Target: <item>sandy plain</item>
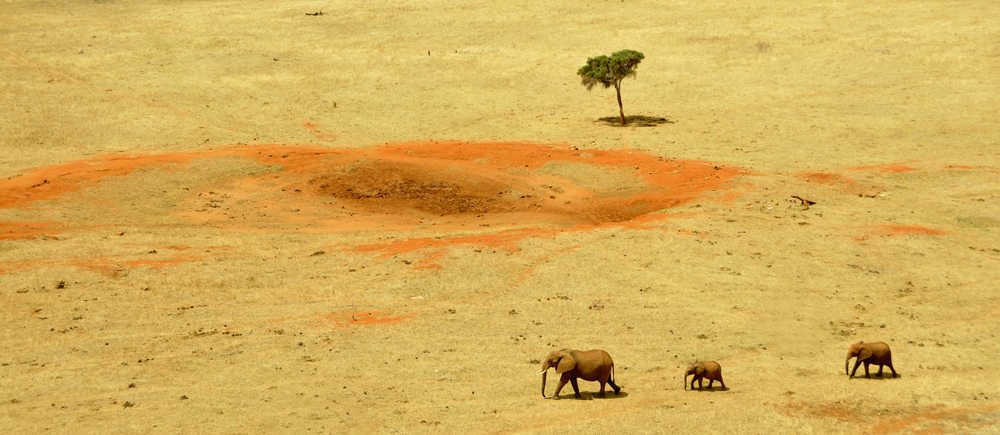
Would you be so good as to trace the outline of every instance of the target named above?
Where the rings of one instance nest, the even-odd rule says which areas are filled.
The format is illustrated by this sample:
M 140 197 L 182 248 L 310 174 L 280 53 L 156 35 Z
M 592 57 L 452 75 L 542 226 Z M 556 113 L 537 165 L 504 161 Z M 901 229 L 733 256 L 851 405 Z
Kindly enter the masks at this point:
M 629 433 L 997 433 L 1000 422 L 1000 296 L 1000 131 L 995 124 L 1000 105 L 1000 10 L 990 1 L 569 2 L 315 1 L 12 1 L 0 2 L 0 431 L 4 433 Z M 613 356 L 622 396 L 597 398 L 595 383 L 581 382 L 584 399 L 543 400 L 536 371 L 544 354 L 559 347 L 605 349 Z M 613 91 L 585 91 L 574 74 L 587 58 L 627 47 L 647 56 L 622 90 L 629 127 L 602 120 L 618 114 Z M 889 342 L 900 378 L 850 379 L 842 372 L 847 347 L 858 340 Z M 728 391 L 684 391 L 681 369 L 696 358 L 721 362 Z

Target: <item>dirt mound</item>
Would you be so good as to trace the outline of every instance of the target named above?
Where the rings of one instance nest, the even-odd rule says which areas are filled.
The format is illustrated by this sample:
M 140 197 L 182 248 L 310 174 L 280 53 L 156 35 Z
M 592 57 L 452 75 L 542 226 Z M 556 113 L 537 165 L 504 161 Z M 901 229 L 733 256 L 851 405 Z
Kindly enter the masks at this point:
M 519 204 L 504 199 L 503 194 L 509 191 L 504 184 L 476 174 L 464 173 L 459 174 L 433 173 L 418 165 L 384 161 L 374 161 L 309 180 L 313 184 L 318 184 L 320 192 L 332 197 L 351 201 L 353 205 L 371 212 L 379 212 L 381 207 L 389 210 L 408 209 L 439 215 L 472 214 L 507 211 L 519 208 Z
M 467 225 L 470 220 L 481 224 L 556 223 L 572 225 L 627 221 L 642 215 L 678 205 L 708 191 L 720 189 L 725 182 L 744 172 L 738 168 L 725 168 L 701 162 L 667 160 L 637 151 L 580 150 L 573 147 L 514 143 L 435 142 L 394 145 L 346 152 L 324 160 L 321 166 L 295 168 L 295 172 L 314 172 L 322 174 L 304 181 L 309 188 L 301 189 L 335 201 L 343 209 L 399 225 L 414 225 L 435 217 L 445 217 L 452 224 Z

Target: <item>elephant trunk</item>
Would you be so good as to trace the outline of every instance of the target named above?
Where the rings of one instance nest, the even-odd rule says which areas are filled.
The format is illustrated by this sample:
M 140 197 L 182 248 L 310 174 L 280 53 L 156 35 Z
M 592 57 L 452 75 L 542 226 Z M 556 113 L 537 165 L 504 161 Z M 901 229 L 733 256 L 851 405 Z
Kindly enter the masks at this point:
M 550 361 L 546 360 L 543 364 L 541 370 L 535 373 L 542 375 L 542 394 L 545 398 L 545 387 L 547 375 L 547 371 L 551 366 Z
M 689 375 L 689 373 L 686 373 L 684 377 L 684 389 L 686 392 L 687 382 L 687 378 Z
M 849 354 L 845 362 L 845 374 L 849 375 L 849 365 L 851 357 Z

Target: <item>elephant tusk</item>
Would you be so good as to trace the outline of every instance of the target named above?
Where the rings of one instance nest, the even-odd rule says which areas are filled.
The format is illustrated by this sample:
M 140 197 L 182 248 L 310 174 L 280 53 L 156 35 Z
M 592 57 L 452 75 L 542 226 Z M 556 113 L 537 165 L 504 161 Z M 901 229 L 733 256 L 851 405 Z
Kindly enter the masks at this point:
M 545 372 L 546 371 L 542 370 L 535 373 L 537 375 L 541 375 L 545 373 Z

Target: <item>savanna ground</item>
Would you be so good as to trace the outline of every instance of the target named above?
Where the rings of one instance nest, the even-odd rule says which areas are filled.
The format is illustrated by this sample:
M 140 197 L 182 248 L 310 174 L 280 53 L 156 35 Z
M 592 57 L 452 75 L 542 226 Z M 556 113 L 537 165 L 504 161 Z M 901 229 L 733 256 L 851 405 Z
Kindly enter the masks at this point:
M 39 2 L 13 0 L 0 4 L 0 428 L 3 433 L 647 433 L 996 433 L 999 420 L 1000 130 L 1000 9 L 991 1 L 606 2 L 280 1 Z M 544 354 L 559 347 L 609 350 L 623 395 L 596 398 L 597 383 L 581 382 L 584 399 L 543 400 L 536 371 Z M 625 48 L 646 53 L 638 75 L 622 85 L 629 127 L 616 126 L 614 90 L 585 91 L 574 74 L 587 58 Z M 899 378 L 849 380 L 842 370 L 848 345 L 859 340 L 888 342 Z M 682 368 L 697 358 L 720 361 L 729 391 L 683 391 Z

